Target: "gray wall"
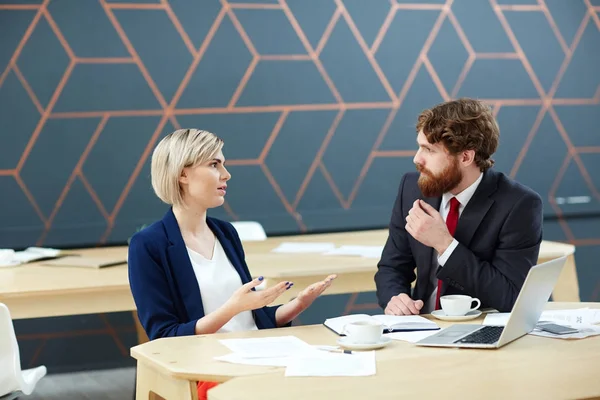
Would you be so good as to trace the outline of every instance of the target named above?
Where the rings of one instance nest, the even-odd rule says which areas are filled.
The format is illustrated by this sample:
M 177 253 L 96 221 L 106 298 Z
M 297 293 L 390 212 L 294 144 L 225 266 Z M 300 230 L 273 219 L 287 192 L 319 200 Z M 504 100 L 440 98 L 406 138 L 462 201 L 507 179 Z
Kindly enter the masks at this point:
M 161 136 L 181 126 L 208 129 L 223 137 L 232 178 L 226 205 L 210 214 L 229 220 L 248 219 L 261 221 L 270 235 L 385 227 L 402 173 L 414 170 L 415 118 L 422 109 L 451 98 L 466 96 L 482 98 L 493 106 L 502 131 L 496 167 L 539 192 L 545 201 L 545 239 L 568 241 L 577 245 L 577 261 L 582 300 L 600 300 L 600 173 L 600 23 L 597 0 L 547 0 L 540 6 L 535 0 L 467 0 L 419 2 L 376 0 L 348 0 L 226 1 L 208 0 L 130 1 L 62 0 L 17 2 L 2 0 L 0 4 L 0 129 L 0 247 L 50 246 L 65 247 L 123 244 L 137 227 L 161 217 L 166 209 L 153 195 L 149 181 L 149 154 Z M 130 363 L 127 350 L 135 341 L 131 315 L 122 314 L 16 321 L 25 366 L 44 362 L 54 370 L 92 368 Z M 357 296 L 333 296 L 322 299 L 301 317 L 301 323 L 321 322 L 325 316 L 351 311 L 353 302 L 371 304 L 372 294 Z

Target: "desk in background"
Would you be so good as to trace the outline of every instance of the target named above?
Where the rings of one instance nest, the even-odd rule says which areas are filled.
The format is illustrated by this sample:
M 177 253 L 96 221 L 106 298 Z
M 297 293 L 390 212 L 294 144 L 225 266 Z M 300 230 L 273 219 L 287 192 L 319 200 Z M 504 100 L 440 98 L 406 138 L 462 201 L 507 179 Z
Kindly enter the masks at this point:
M 5 303 L 9 309 L 13 319 L 18 319 L 129 311 L 134 311 L 139 343 L 145 342 L 147 338 L 135 314 L 135 305 L 130 291 L 126 265 L 95 269 L 68 267 L 51 267 L 32 263 L 14 267 L 0 268 L 0 302 Z M 300 242 L 332 242 L 338 245 L 383 245 L 387 237 L 387 229 L 327 234 L 303 235 L 269 238 L 265 241 L 244 243 L 247 263 L 254 276 L 264 276 L 269 284 L 283 280 L 291 280 L 296 284 L 277 301 L 282 302 L 293 297 L 305 286 L 323 278 L 331 273 L 338 273 L 338 278 L 325 294 L 342 294 L 375 291 L 373 277 L 378 259 L 347 256 L 327 256 L 319 254 L 290 254 L 272 253 L 271 250 L 283 242 L 295 241 Z M 539 261 L 545 261 L 568 254 L 568 260 L 553 294 L 554 301 L 580 301 L 574 255 L 575 247 L 567 244 L 544 241 L 541 247 Z M 125 256 L 128 250 L 125 246 L 74 250 L 71 253 L 92 256 Z

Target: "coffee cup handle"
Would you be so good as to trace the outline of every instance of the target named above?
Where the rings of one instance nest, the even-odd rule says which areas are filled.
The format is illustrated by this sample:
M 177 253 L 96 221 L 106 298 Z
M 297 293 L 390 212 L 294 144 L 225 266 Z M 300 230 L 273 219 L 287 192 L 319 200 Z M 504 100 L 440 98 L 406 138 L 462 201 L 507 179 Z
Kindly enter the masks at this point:
M 350 333 L 348 329 L 347 328 L 348 324 L 346 324 L 342 327 L 341 334 L 342 335 L 348 336 L 348 333 Z
M 479 299 L 477 298 L 472 298 L 472 302 L 477 302 L 477 304 L 474 308 L 473 306 L 469 311 L 473 311 L 478 309 L 481 305 L 481 303 Z

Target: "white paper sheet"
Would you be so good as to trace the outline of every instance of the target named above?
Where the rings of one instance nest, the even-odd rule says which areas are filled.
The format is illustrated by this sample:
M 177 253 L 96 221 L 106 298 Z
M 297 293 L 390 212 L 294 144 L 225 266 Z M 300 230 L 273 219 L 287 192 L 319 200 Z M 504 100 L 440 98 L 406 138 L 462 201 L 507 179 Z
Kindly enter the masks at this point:
M 406 341 L 411 343 L 415 343 L 434 334 L 439 333 L 439 330 L 434 330 L 432 331 L 423 331 L 401 332 L 397 332 L 386 334 L 385 336 L 395 340 Z
M 254 357 L 248 358 L 244 357 L 244 355 L 239 353 L 232 353 L 222 356 L 214 357 L 215 360 L 217 360 L 237 364 L 251 365 L 264 366 L 268 366 L 285 367 L 289 364 L 293 357 L 280 357 L 258 358 Z
M 543 311 L 539 320 L 540 321 L 552 321 L 563 325 L 568 324 L 581 324 L 592 325 L 600 322 L 600 309 L 580 308 L 582 309 L 556 310 L 549 310 Z M 483 322 L 483 325 L 490 325 L 505 326 L 511 313 L 493 313 L 491 314 L 487 314 Z
M 561 325 L 571 327 L 580 330 L 576 333 L 566 334 L 559 335 L 548 332 L 535 329 L 529 334 L 533 335 L 551 338 L 564 339 L 582 339 L 587 337 L 592 336 L 600 335 L 600 326 L 593 325 L 579 324 L 566 324 L 562 323 Z
M 561 323 L 588 324 L 595 324 L 600 323 L 600 309 L 580 308 L 581 309 L 559 310 L 548 310 L 543 312 L 540 318 L 540 321 L 551 321 Z
M 335 243 L 319 242 L 283 242 L 277 247 L 271 250 L 272 252 L 279 253 L 323 253 L 331 250 L 335 248 Z
M 325 352 L 315 353 L 311 353 L 304 357 L 293 358 L 286 369 L 285 376 L 289 377 L 300 376 L 368 376 L 376 374 L 376 369 L 375 354 L 373 350 L 369 352 L 354 352 L 351 354 L 342 354 Z
M 360 256 L 368 258 L 380 258 L 383 250 L 383 246 L 358 246 L 344 245 L 324 253 L 326 255 L 341 255 L 356 256 Z
M 0 249 L 0 267 L 7 266 L 13 266 L 22 264 L 45 258 L 56 258 L 61 254 L 61 250 L 50 248 L 30 247 L 22 251 L 15 251 L 11 249 Z
M 246 358 L 274 358 L 287 357 L 301 355 L 307 352 L 314 351 L 314 347 L 294 336 L 282 336 L 280 337 L 250 338 L 246 339 L 224 339 L 219 342 L 224 345 L 234 352 Z

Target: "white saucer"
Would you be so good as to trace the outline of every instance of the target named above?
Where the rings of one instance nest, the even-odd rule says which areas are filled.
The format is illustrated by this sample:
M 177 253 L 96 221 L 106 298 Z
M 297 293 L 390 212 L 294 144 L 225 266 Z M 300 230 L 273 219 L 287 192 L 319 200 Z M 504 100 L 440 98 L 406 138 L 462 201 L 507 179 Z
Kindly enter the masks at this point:
M 479 310 L 469 311 L 466 315 L 460 316 L 447 316 L 443 310 L 436 310 L 431 312 L 431 315 L 438 319 L 448 321 L 462 321 L 474 319 L 480 316 L 483 313 Z
M 351 350 L 372 350 L 382 348 L 388 345 L 393 340 L 387 337 L 382 336 L 381 340 L 376 343 L 364 344 L 354 343 L 350 341 L 348 337 L 342 337 L 338 339 L 337 343 L 343 348 Z

